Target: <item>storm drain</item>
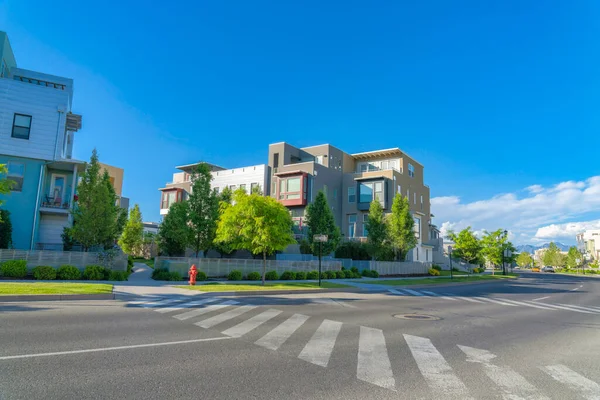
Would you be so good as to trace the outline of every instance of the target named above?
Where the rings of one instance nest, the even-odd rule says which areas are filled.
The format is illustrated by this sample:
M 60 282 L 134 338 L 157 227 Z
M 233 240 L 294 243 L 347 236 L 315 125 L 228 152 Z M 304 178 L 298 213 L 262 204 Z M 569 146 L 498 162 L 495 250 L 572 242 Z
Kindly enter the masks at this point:
M 394 315 L 394 317 L 399 319 L 416 320 L 421 320 L 425 321 L 430 320 L 438 320 L 442 319 L 440 317 L 422 314 L 398 314 Z

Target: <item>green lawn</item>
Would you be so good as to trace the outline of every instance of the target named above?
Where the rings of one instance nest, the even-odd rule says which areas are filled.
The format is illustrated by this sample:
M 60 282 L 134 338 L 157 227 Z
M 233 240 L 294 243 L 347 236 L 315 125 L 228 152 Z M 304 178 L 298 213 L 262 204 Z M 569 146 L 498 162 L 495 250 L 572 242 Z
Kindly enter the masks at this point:
M 467 272 L 459 271 L 461 272 L 454 271 L 452 272 L 453 276 L 464 275 L 468 275 L 468 273 Z M 440 276 L 451 276 L 450 271 L 448 270 L 442 270 L 444 271 L 440 271 Z
M 284 283 L 266 283 L 264 287 L 260 283 L 230 284 L 221 284 L 217 283 L 201 284 L 194 286 L 177 286 L 175 287 L 186 289 L 209 292 L 234 291 L 281 290 L 297 290 L 312 289 L 317 290 L 327 288 L 347 288 L 351 286 L 323 281 L 321 287 L 319 288 L 318 283 L 294 282 Z
M 150 267 L 150 268 L 154 268 L 154 260 L 150 260 L 142 258 L 135 258 L 133 259 L 134 263 L 143 263 Z
M 50 283 L 34 282 L 30 283 L 12 282 L 4 283 L 0 282 L 0 296 L 5 295 L 32 295 L 55 294 L 108 294 L 112 293 L 113 285 L 109 284 L 77 283 Z
M 439 284 L 445 284 L 463 282 L 470 282 L 486 280 L 492 280 L 516 278 L 516 274 L 500 275 L 477 275 L 456 277 L 453 279 L 432 279 L 430 278 L 414 279 L 380 280 L 366 281 L 362 283 L 399 286 L 397 285 L 416 285 Z

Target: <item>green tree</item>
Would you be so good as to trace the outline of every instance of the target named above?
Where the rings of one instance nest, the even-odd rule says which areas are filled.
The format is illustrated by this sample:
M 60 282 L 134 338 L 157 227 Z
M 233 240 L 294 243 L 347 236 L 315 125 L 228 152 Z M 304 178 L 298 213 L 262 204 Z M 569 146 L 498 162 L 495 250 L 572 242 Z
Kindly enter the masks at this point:
M 188 224 L 189 207 L 187 202 L 179 202 L 171 205 L 168 212 L 160 225 L 158 235 L 158 242 L 160 251 L 170 256 L 180 256 L 185 254 L 185 251 L 192 239 L 193 234 Z
M 263 194 L 263 193 L 259 185 L 257 185 L 251 188 L 251 194 L 257 194 L 262 196 Z
M 338 246 L 341 239 L 341 234 L 339 229 L 335 222 L 334 216 L 329 206 L 325 195 L 323 191 L 319 191 L 314 202 L 307 207 L 306 216 L 306 224 L 308 227 L 308 239 L 310 243 L 314 254 L 318 254 L 320 244 L 314 241 L 314 235 L 328 235 L 328 240 L 322 244 L 322 254 L 328 254 L 334 251 Z
M 510 265 L 514 262 L 517 256 L 515 247 L 508 239 L 507 235 L 503 235 L 503 228 L 492 232 L 484 231 L 484 237 L 481 239 L 482 249 L 481 253 L 488 262 L 495 266 L 502 266 L 503 262 Z M 508 251 L 510 254 L 508 257 L 504 256 L 504 251 Z
M 379 261 L 388 260 L 391 252 L 391 248 L 389 244 L 389 240 L 388 227 L 382 205 L 379 201 L 371 201 L 369 212 L 369 217 L 366 223 L 368 234 L 368 241 L 369 253 L 374 259 Z
M 559 266 L 558 264 L 561 262 L 560 257 L 560 250 L 554 242 L 551 242 L 548 247 L 544 252 L 542 257 L 542 261 L 544 265 L 549 266 Z
M 223 191 L 218 195 L 219 201 L 219 221 L 227 208 L 231 206 L 233 198 L 233 192 L 228 188 L 230 187 L 225 187 Z M 225 255 L 228 255 L 234 252 L 235 250 L 230 243 L 226 242 L 220 242 L 214 241 L 213 244 L 214 249 L 220 254 L 221 258 Z
M 397 193 L 394 198 L 392 205 L 391 215 L 389 217 L 389 233 L 390 241 L 395 252 L 397 260 L 404 261 L 410 250 L 411 250 L 417 245 L 417 239 L 415 235 L 415 224 L 414 219 L 410 211 L 408 198 L 402 196 L 401 194 Z
M 526 267 L 532 264 L 533 259 L 532 258 L 530 254 L 526 252 L 522 252 L 517 256 L 516 261 L 517 265 L 522 268 Z
M 119 207 L 117 207 L 117 213 L 116 232 L 116 236 L 119 237 L 122 235 L 124 229 L 126 224 L 129 217 L 129 210 L 125 208 Z
M 189 223 L 193 236 L 192 246 L 195 251 L 197 258 L 201 249 L 205 253 L 212 247 L 216 232 L 217 222 L 219 215 L 219 202 L 217 193 L 211 189 L 210 183 L 212 178 L 209 166 L 201 162 L 191 176 L 191 193 L 187 201 L 189 204 Z
M 217 242 L 229 243 L 233 249 L 245 249 L 256 255 L 262 254 L 263 258 L 262 283 L 264 286 L 266 270 L 266 257 L 276 251 L 281 251 L 291 244 L 296 243 L 292 233 L 292 221 L 288 210 L 275 199 L 254 194 L 248 194 L 237 192 L 234 195 L 235 204 L 225 209 L 219 220 L 216 237 Z
M 96 149 L 94 149 L 89 163 L 80 177 L 80 182 L 77 189 L 78 199 L 73 211 L 74 223 L 72 230 L 73 239 L 80 243 L 87 252 L 91 246 L 103 246 L 107 248 L 113 245 L 116 238 L 117 224 L 117 216 L 116 195 L 107 171 L 100 175 L 100 166 Z
M 575 246 L 571 246 L 568 251 L 565 261 L 565 267 L 568 269 L 574 269 L 578 267 L 578 262 L 581 257 L 580 253 Z
M 5 195 L 10 193 L 10 189 L 11 189 L 14 183 L 12 180 L 9 180 L 5 177 L 8 172 L 7 166 L 4 164 L 0 164 L 0 195 Z M 0 201 L 0 207 L 4 202 L 1 198 Z M 1 220 L 1 215 L 0 217 L 0 222 Z
M 0 210 L 0 249 L 7 249 L 11 247 L 12 243 L 12 225 L 10 217 L 10 212 L 7 210 Z
M 142 214 L 138 204 L 135 204 L 130 213 L 129 217 L 123 230 L 123 232 L 118 242 L 124 252 L 128 254 L 136 255 L 141 253 L 141 248 L 143 241 L 143 227 Z
M 465 262 L 471 264 L 475 264 L 479 261 L 481 257 L 482 245 L 479 239 L 474 235 L 470 226 L 460 231 L 457 235 L 454 231 L 449 231 L 447 237 L 455 243 L 452 250 L 452 256 Z

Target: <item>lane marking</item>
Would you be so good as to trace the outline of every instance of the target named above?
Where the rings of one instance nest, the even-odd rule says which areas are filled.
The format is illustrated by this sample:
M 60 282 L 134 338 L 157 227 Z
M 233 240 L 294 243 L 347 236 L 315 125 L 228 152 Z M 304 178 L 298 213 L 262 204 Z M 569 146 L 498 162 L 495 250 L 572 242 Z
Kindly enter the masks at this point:
M 295 314 L 276 327 L 264 336 L 256 341 L 255 344 L 272 350 L 276 350 L 298 329 L 309 319 L 309 316 L 299 314 Z
M 579 392 L 581 396 L 587 399 L 592 400 L 592 399 L 596 400 L 600 399 L 600 385 L 588 379 L 572 370 L 564 365 L 559 364 L 543 367 L 540 368 L 556 380 L 568 386 L 572 389 Z
M 194 323 L 194 325 L 199 326 L 203 328 L 209 328 L 239 316 L 247 312 L 257 308 L 257 306 L 249 305 L 242 305 L 244 306 L 237 307 L 233 309 L 228 311 L 214 316 L 202 321 Z
M 556 310 L 545 305 L 543 306 L 540 305 L 527 303 L 513 300 L 504 299 L 500 299 L 500 300 L 518 305 L 521 305 L 529 307 L 547 310 Z
M 570 291 L 575 291 L 579 289 L 580 288 L 582 287 L 578 287 L 578 288 L 571 289 Z
M 431 297 L 426 295 L 425 295 L 419 292 L 414 290 L 404 288 L 403 290 L 415 296 L 416 296 Z
M 483 365 L 486 375 L 499 386 L 505 395 L 504 398 L 513 400 L 538 399 L 548 399 L 539 392 L 536 387 L 531 384 L 522 376 L 506 366 L 500 366 L 492 364 L 491 360 L 497 357 L 496 355 L 486 350 L 478 349 L 470 347 L 457 345 L 467 356 L 467 362 L 478 363 Z
M 390 289 L 387 291 L 397 295 L 405 296 L 407 294 L 403 292 L 395 289 Z
M 489 302 L 502 305 L 512 306 L 516 306 L 518 305 L 508 303 L 493 299 L 482 297 L 475 297 L 475 298 L 480 300 Z
M 447 398 L 451 396 L 455 398 L 464 398 L 468 397 L 468 390 L 464 384 L 454 373 L 450 366 L 428 338 L 424 338 L 405 334 L 403 335 L 416 362 L 418 367 L 434 394 L 433 398 Z
M 338 335 L 343 324 L 340 322 L 325 319 L 318 328 L 304 348 L 301 352 L 298 358 L 323 367 L 327 367 L 333 349 Z
M 269 309 L 265 311 L 222 332 L 224 334 L 233 337 L 240 337 L 251 331 L 266 322 L 273 318 L 282 313 L 282 311 L 274 309 Z
M 455 296 L 459 299 L 461 299 L 469 302 L 480 303 L 484 303 L 481 301 L 477 300 L 466 297 L 460 296 Z
M 559 305 L 575 308 L 584 310 L 591 311 L 596 313 L 600 313 L 600 309 L 598 309 L 591 307 L 586 307 L 574 305 L 563 304 L 559 303 Z
M 153 310 L 159 313 L 165 313 L 180 310 L 187 308 L 212 302 L 213 302 L 219 299 L 216 298 L 207 298 L 202 300 L 181 304 L 166 307 L 158 309 Z
M 44 353 L 29 354 L 10 356 L 4 356 L 0 357 L 0 360 L 21 359 L 26 358 L 43 357 L 63 355 L 78 354 L 96 352 L 110 351 L 132 349 L 138 348 L 153 347 L 174 345 L 222 340 L 231 339 L 230 337 L 218 337 L 214 338 L 208 338 L 179 341 L 156 343 L 133 345 L 113 347 L 89 349 L 68 351 Z
M 172 317 L 180 320 L 186 320 L 197 316 L 224 308 L 233 305 L 240 304 L 235 301 L 230 300 L 220 304 L 205 306 L 207 307 L 192 310 L 181 314 L 175 315 Z
M 577 309 L 570 307 L 558 305 L 545 303 L 537 303 L 544 306 L 565 310 L 578 312 L 583 313 L 594 314 L 594 312 L 593 312 L 582 310 Z
M 395 381 L 392 370 L 391 363 L 389 359 L 384 335 L 382 330 L 360 326 L 360 331 L 357 368 L 357 378 L 384 388 L 395 391 Z
M 544 296 L 546 297 L 536 298 L 538 299 L 534 299 L 531 301 L 536 301 L 543 300 L 551 297 L 549 296 Z
M 458 300 L 452 297 L 442 295 L 432 292 L 424 290 L 422 290 L 422 292 L 430 295 L 434 297 L 437 297 L 449 300 L 456 301 Z
M 159 301 L 152 301 L 144 303 L 141 304 L 141 307 L 146 308 L 151 308 L 168 304 L 181 301 L 184 299 L 176 298 L 178 299 L 171 299 Z

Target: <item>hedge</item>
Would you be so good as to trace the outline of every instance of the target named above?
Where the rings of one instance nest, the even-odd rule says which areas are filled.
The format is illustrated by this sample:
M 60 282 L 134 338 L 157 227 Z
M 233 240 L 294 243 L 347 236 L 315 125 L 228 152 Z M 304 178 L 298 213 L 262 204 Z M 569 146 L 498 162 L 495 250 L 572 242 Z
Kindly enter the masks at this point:
M 88 280 L 104 280 L 110 277 L 110 270 L 108 270 L 104 267 L 99 265 L 90 265 L 85 268 L 83 275 L 83 279 Z
M 27 260 L 8 260 L 1 264 L 0 269 L 0 275 L 5 276 L 3 277 L 24 278 L 27 274 L 27 266 L 26 268 Z
M 57 274 L 57 278 L 61 280 L 77 280 L 81 279 L 81 271 L 76 267 L 72 265 L 63 265 L 58 268 Z
M 274 271 L 270 271 L 265 274 L 265 279 L 268 280 L 278 280 L 279 277 L 276 271 L 272 270 Z
M 50 266 L 36 266 L 32 271 L 34 279 L 39 280 L 52 280 L 56 279 L 57 273 L 56 269 Z
M 247 279 L 253 281 L 257 281 L 261 280 L 262 277 L 260 273 L 258 272 L 251 272 L 247 275 Z
M 293 280 L 297 279 L 296 277 L 296 273 L 292 271 L 286 271 L 284 272 L 283 272 L 280 278 L 282 280 Z
M 233 270 L 228 274 L 228 278 L 227 279 L 231 281 L 238 281 L 242 280 L 243 276 L 242 272 L 238 270 Z

